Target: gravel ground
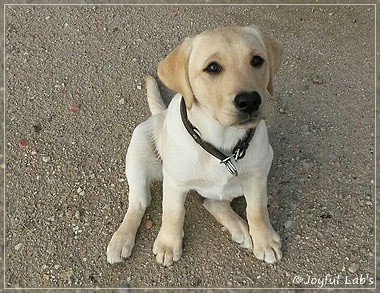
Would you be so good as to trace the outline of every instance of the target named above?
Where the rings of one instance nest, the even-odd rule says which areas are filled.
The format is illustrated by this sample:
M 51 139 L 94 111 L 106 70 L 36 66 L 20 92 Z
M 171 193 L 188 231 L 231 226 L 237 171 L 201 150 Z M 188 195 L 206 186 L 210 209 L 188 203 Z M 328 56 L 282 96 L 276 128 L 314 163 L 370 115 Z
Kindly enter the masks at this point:
M 5 287 L 12 288 L 127 288 L 131 287 L 270 288 L 375 288 L 375 225 L 374 127 L 375 15 L 375 6 L 281 6 L 7 6 L 5 12 L 6 19 L 5 60 L 6 86 L 6 166 L 1 156 L 1 172 L 6 168 L 6 245 L 1 247 L 5 252 Z M 124 173 L 124 158 L 133 129 L 149 116 L 143 81 L 145 73 L 155 74 L 157 63 L 185 37 L 213 27 L 228 25 L 246 25 L 257 23 L 284 45 L 285 58 L 276 79 L 276 96 L 273 100 L 273 114 L 270 122 L 269 135 L 275 154 L 268 184 L 270 218 L 283 241 L 284 259 L 275 266 L 263 263 L 254 258 L 252 253 L 241 250 L 233 243 L 228 234 L 204 209 L 191 199 L 187 201 L 183 258 L 172 267 L 164 268 L 156 263 L 151 250 L 160 226 L 162 190 L 160 184 L 153 185 L 153 201 L 138 232 L 134 251 L 130 259 L 116 265 L 106 263 L 106 247 L 113 233 L 120 223 L 128 207 L 127 194 L 128 188 Z M 240 199 L 233 203 L 234 208 L 244 217 L 244 200 Z M 171 93 L 165 89 L 165 97 L 169 100 Z

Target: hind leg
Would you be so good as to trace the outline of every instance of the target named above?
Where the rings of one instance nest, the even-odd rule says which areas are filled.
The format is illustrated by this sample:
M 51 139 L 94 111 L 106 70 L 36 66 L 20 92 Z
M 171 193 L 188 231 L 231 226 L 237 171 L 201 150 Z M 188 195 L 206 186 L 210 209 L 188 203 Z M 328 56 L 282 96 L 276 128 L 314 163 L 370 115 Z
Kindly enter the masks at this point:
M 231 235 L 233 241 L 237 242 L 242 248 L 248 249 L 252 249 L 252 242 L 251 237 L 248 230 L 248 226 L 247 222 L 243 220 L 240 216 L 235 213 L 231 207 L 229 201 L 222 201 L 209 199 L 205 199 L 203 205 L 216 219 L 219 222 L 228 230 Z
M 151 197 L 150 192 L 150 182 L 154 179 L 161 177 L 162 169 L 160 160 L 158 159 L 154 149 L 154 143 L 152 140 L 152 121 L 149 120 L 137 126 L 134 132 L 128 150 L 126 160 L 126 170 L 129 187 L 129 206 L 123 221 L 117 230 L 113 235 L 107 248 L 107 262 L 112 263 L 119 262 L 130 256 L 135 243 L 135 237 L 146 209 L 150 202 Z

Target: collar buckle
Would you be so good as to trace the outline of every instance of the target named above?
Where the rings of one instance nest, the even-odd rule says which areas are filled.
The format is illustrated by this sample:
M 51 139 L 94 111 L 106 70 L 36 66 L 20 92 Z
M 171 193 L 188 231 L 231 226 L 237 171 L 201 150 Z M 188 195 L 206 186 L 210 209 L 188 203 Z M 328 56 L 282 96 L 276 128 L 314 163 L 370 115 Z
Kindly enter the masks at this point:
M 231 158 L 233 158 L 233 154 L 232 156 L 228 157 L 223 160 L 220 161 L 221 164 L 224 164 L 227 169 L 232 175 L 236 177 L 238 174 L 237 168 L 235 166 L 232 162 Z

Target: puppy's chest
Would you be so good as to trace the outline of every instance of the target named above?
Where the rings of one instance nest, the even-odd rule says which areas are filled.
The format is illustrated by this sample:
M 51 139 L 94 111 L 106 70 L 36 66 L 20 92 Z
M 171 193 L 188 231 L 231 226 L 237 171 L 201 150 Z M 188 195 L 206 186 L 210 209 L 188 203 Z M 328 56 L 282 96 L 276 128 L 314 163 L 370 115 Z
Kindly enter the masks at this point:
M 236 177 L 231 174 L 224 165 L 219 163 L 215 158 L 211 157 L 208 160 L 198 161 L 197 167 L 194 167 L 200 171 L 198 172 L 193 172 L 193 181 L 189 178 L 191 182 L 192 188 L 196 190 L 201 195 L 206 198 L 221 200 L 232 200 L 232 199 L 243 195 L 243 191 L 241 185 L 242 179 L 243 181 L 246 176 L 245 172 L 240 168 L 241 173 Z
M 243 191 L 241 185 L 238 180 L 234 177 L 229 177 L 227 178 L 221 178 L 218 180 L 207 180 L 199 182 L 194 188 L 199 194 L 206 198 L 214 199 L 219 200 L 231 200 L 239 196 L 243 195 Z

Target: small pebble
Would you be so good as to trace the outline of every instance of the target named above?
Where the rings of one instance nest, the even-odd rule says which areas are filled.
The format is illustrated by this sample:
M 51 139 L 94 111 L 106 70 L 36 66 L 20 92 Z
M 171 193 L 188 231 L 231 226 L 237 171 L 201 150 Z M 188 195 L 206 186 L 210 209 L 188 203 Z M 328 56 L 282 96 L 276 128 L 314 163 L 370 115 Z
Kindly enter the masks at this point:
M 359 265 L 355 263 L 353 263 L 348 267 L 348 271 L 352 273 L 354 273 L 358 271 L 359 267 Z
M 138 90 L 141 90 L 142 88 L 141 84 L 140 86 L 139 84 L 137 87 Z
M 42 157 L 43 162 L 47 163 L 48 162 L 50 161 L 50 157 L 49 156 L 46 156 Z
M 121 105 L 125 104 L 125 99 L 123 98 L 119 100 L 119 104 Z
M 314 84 L 323 84 L 323 79 L 319 76 L 315 76 L 312 81 Z
M 15 245 L 15 250 L 17 251 L 21 249 L 23 245 L 22 243 L 17 243 L 19 244 Z
M 288 229 L 292 226 L 292 220 L 287 220 L 284 224 L 284 226 L 287 230 Z
M 52 216 L 48 218 L 47 219 L 47 220 L 52 222 L 56 219 L 54 218 L 56 217 Z
M 35 133 L 40 133 L 42 129 L 42 126 L 39 124 L 34 124 L 36 125 L 32 125 L 33 129 Z
M 302 166 L 305 171 L 309 171 L 311 169 L 312 165 L 312 164 L 303 160 L 301 163 L 302 163 Z
M 146 229 L 149 230 L 152 228 L 153 224 L 152 220 L 147 220 L 145 224 Z
M 78 187 L 77 192 L 78 194 L 82 192 L 84 190 L 80 187 Z
M 54 267 L 56 270 L 60 268 L 60 265 L 56 264 L 58 265 L 54 265 Z
M 28 147 L 29 143 L 27 139 L 21 139 L 18 143 L 19 148 L 22 149 L 26 149 Z
M 78 104 L 71 104 L 69 107 L 69 112 L 74 113 L 79 111 L 80 107 L 80 105 Z

